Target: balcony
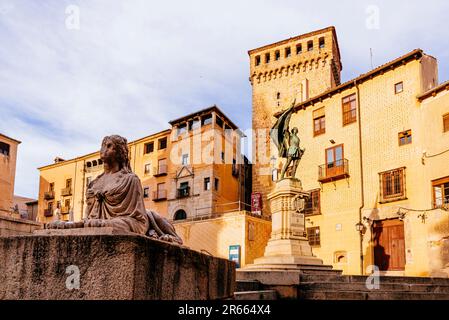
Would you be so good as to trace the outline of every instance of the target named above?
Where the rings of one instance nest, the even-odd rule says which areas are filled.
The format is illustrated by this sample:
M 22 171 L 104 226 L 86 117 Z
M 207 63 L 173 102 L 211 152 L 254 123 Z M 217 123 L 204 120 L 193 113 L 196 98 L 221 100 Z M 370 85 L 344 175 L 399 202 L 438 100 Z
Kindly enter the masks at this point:
M 153 172 L 155 172 L 154 175 L 156 177 L 162 176 L 166 176 L 167 174 L 167 165 L 161 165 L 157 168 L 153 168 Z
M 44 200 L 50 200 L 54 199 L 55 195 L 54 191 L 46 191 L 48 192 L 44 192 Z
M 52 209 L 44 209 L 44 216 L 47 217 L 51 217 L 53 216 L 53 212 Z
M 70 187 L 65 188 L 61 189 L 61 196 L 68 196 L 72 195 L 72 188 Z
M 153 195 L 152 200 L 156 202 L 158 201 L 162 201 L 167 199 L 167 190 L 159 190 L 157 191 L 153 191 Z
M 189 186 L 187 187 L 177 189 L 177 198 L 182 198 L 189 197 L 190 193 L 190 188 Z
M 318 182 L 323 183 L 333 181 L 349 177 L 349 168 L 347 159 L 337 160 L 337 161 L 325 164 L 319 166 L 319 173 Z
M 64 215 L 69 214 L 70 210 L 70 207 L 62 207 L 61 210 L 61 214 Z

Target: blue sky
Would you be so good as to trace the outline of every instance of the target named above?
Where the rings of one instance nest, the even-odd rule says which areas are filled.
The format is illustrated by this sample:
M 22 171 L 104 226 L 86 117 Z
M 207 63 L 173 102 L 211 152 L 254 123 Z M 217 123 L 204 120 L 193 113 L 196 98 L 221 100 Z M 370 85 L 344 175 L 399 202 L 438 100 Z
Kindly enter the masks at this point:
M 419 47 L 439 60 L 439 82 L 449 79 L 449 32 L 445 26 L 449 5 L 447 1 L 275 1 L 203 1 L 194 0 L 184 1 L 115 0 L 65 1 L 0 0 L 0 124 L 0 132 L 22 141 L 19 148 L 15 194 L 36 198 L 38 191 L 39 176 L 37 168 L 51 163 L 57 155 L 66 159 L 97 150 L 103 135 L 118 133 L 132 140 L 168 128 L 168 121 L 199 109 L 216 104 L 238 125 L 245 130 L 251 127 L 251 88 L 249 82 L 248 50 L 266 44 L 332 25 L 336 26 L 343 64 L 343 82 L 371 69 L 369 48 L 373 48 L 373 65 L 377 66 Z M 65 11 L 72 5 L 79 9 L 79 29 L 73 29 L 73 11 Z

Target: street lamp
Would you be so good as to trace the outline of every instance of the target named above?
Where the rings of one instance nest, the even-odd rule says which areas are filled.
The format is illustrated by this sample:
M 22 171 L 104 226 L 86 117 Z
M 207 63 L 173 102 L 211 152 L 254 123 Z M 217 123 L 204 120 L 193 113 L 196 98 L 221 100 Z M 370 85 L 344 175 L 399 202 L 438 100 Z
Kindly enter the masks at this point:
M 354 226 L 356 227 L 356 231 L 360 232 L 361 233 L 363 232 L 365 227 L 364 226 L 360 221 Z

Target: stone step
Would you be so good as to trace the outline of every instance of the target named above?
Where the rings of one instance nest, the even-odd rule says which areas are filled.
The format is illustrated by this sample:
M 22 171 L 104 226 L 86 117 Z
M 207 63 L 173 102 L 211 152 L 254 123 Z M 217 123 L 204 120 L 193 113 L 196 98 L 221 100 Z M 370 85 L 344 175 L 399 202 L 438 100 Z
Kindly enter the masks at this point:
M 259 281 L 255 280 L 237 280 L 236 283 L 236 290 L 237 292 L 252 291 L 257 291 L 261 289 L 261 284 Z
M 303 300 L 307 299 L 308 300 L 449 300 L 449 294 L 441 293 L 433 293 L 399 292 L 388 292 L 382 291 L 378 292 L 348 291 L 306 291 L 300 291 L 299 295 L 299 299 Z
M 304 283 L 300 284 L 300 290 L 312 291 L 361 291 L 376 292 L 380 291 L 391 292 L 406 292 L 429 293 L 442 293 L 449 294 L 449 285 L 424 284 L 388 283 L 379 282 L 379 289 L 374 289 L 370 290 L 364 282 L 350 283 L 352 282 L 331 282 L 323 283 L 319 283 Z
M 329 282 L 337 282 L 360 283 L 365 283 L 368 277 L 369 276 L 360 276 L 356 275 L 348 276 L 341 276 L 329 274 L 301 274 L 300 279 L 300 283 L 310 283 L 308 282 L 316 283 L 320 282 L 324 283 Z M 384 283 L 415 284 L 430 284 L 445 285 L 449 285 L 449 278 L 410 277 L 390 276 L 380 276 L 380 283 Z
M 274 290 L 259 290 L 257 291 L 251 291 L 235 292 L 234 295 L 234 299 L 237 300 L 277 300 L 277 292 Z

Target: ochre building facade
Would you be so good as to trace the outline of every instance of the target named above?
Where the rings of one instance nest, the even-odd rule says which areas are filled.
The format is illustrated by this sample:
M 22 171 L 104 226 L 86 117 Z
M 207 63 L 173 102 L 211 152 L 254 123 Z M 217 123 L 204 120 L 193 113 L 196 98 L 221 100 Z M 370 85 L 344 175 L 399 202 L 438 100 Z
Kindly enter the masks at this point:
M 449 214 L 447 210 L 449 197 L 449 83 L 438 83 L 437 59 L 417 49 L 345 83 L 340 84 L 341 63 L 335 29 L 331 27 L 249 51 L 250 61 L 250 78 L 253 94 L 253 127 L 261 131 L 253 140 L 254 163 L 253 168 L 253 191 L 262 193 L 264 215 L 269 215 L 266 196 L 271 190 L 285 159 L 280 159 L 269 140 L 269 130 L 276 118 L 296 100 L 289 128 L 298 127 L 302 146 L 306 150 L 298 168 L 296 176 L 311 196 L 306 209 L 307 233 L 315 255 L 347 274 L 367 274 L 376 266 L 382 273 L 412 276 L 447 275 L 449 264 Z

